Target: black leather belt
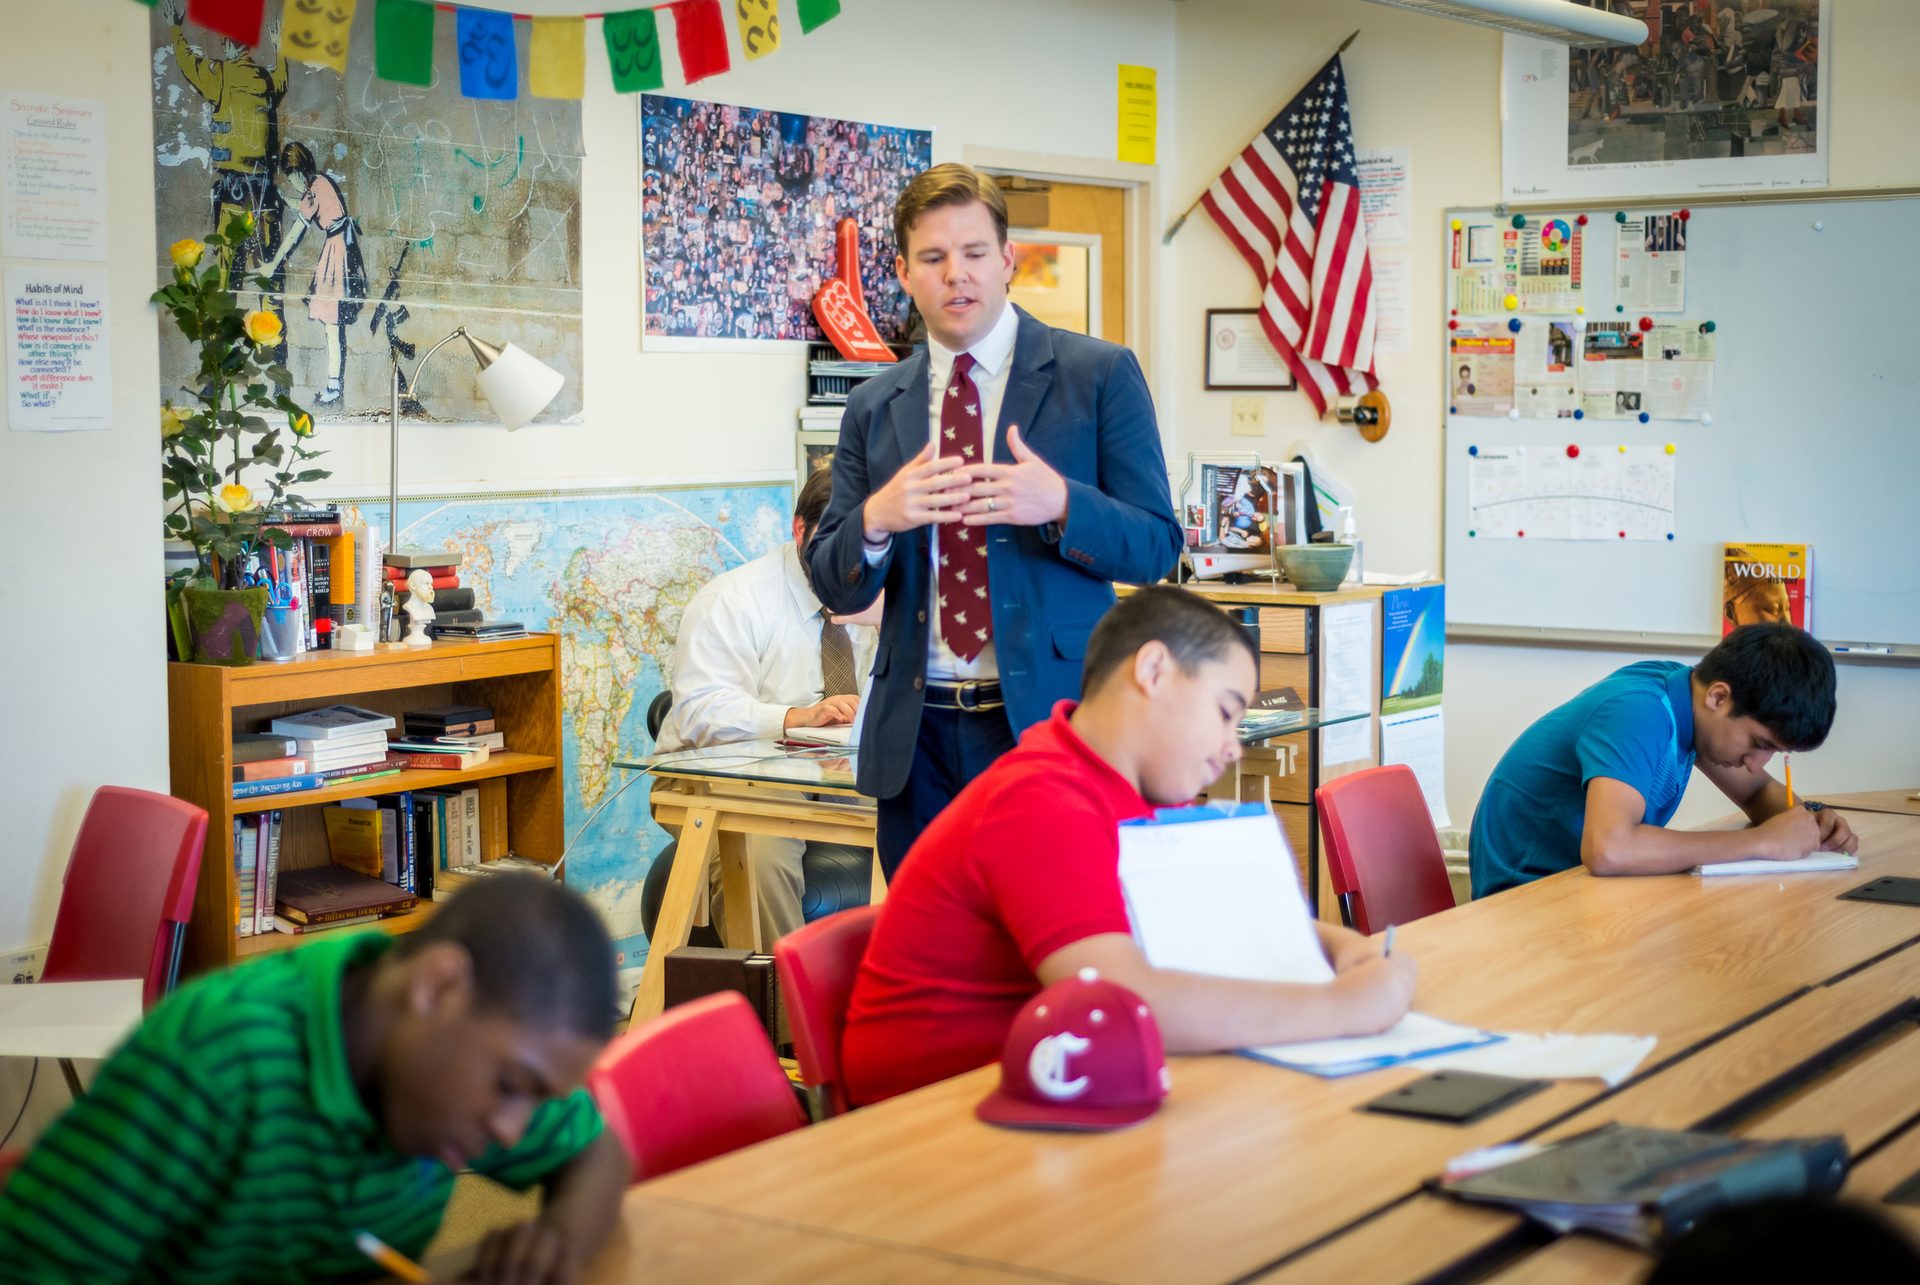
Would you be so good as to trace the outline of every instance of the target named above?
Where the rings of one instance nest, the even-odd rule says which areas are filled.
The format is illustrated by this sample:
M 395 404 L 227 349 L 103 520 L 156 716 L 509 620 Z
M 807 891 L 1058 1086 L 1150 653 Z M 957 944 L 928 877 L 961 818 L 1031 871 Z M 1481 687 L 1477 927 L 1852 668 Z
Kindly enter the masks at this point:
M 946 708 L 972 712 L 980 712 L 1002 708 L 1004 704 L 1001 687 L 997 681 L 969 680 L 957 683 L 942 683 L 929 680 L 925 687 L 925 703 L 936 708 Z

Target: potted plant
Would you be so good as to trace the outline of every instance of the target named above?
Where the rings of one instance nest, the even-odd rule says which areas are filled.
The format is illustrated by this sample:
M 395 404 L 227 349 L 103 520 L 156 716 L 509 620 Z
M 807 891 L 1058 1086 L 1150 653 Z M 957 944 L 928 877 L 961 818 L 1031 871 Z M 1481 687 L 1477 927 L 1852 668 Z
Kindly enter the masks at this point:
M 192 546 L 196 564 L 168 578 L 168 617 L 179 657 L 230 664 L 248 664 L 257 656 L 261 621 L 269 599 L 263 565 L 272 550 L 289 551 L 294 540 L 268 521 L 274 513 L 304 503 L 292 488 L 330 476 L 327 470 L 302 466 L 322 453 L 309 449 L 313 418 L 286 394 L 292 376 L 273 356 L 284 334 L 281 319 L 268 309 L 243 309 L 230 280 L 235 257 L 255 232 L 251 216 L 234 218 L 204 243 L 186 238 L 171 245 L 172 279 L 152 295 L 198 352 L 199 362 L 188 383 L 161 407 L 162 467 L 166 537 Z M 264 277 L 253 278 L 263 301 L 272 284 Z

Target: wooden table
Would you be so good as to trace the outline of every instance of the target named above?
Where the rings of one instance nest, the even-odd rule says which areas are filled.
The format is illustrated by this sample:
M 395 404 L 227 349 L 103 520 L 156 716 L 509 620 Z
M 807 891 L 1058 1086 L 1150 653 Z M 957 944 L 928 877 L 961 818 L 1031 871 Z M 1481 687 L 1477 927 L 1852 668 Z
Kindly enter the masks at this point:
M 760 939 L 757 892 L 743 841 L 748 834 L 788 837 L 869 849 L 875 846 L 875 806 L 856 790 L 857 750 L 797 749 L 767 740 L 614 761 L 615 768 L 648 772 L 657 779 L 650 801 L 655 822 L 676 835 L 679 845 L 630 1017 L 634 1023 L 658 1015 L 663 1009 L 665 956 L 687 943 L 700 899 L 707 895 L 710 862 L 719 860 L 725 910 L 721 936 L 729 943 L 749 942 L 756 952 L 772 946 Z M 1212 796 L 1267 798 L 1273 779 L 1305 776 L 1291 743 L 1323 728 L 1369 717 L 1363 710 L 1331 711 L 1309 708 L 1277 735 L 1243 735 L 1247 756 L 1207 792 Z M 1310 889 L 1322 879 L 1299 833 L 1288 835 Z M 873 863 L 870 904 L 885 901 L 885 878 L 878 861 Z M 1258 790 L 1242 787 L 1257 779 Z
M 630 1018 L 635 1023 L 660 1014 L 664 1004 L 664 970 L 667 955 L 687 943 L 699 901 L 708 895 L 710 862 L 719 859 L 724 903 L 723 940 L 762 949 L 757 913 L 758 893 L 743 842 L 748 835 L 769 835 L 872 849 L 876 819 L 873 801 L 855 790 L 853 757 L 845 751 L 789 752 L 770 742 L 751 743 L 616 762 L 615 767 L 649 771 L 657 780 L 650 800 L 655 821 L 679 837 L 677 850 Z M 885 899 L 885 879 L 878 862 L 874 861 L 870 899 L 876 905 Z
M 1355 1112 L 1354 1107 L 1420 1074 L 1409 1068 L 1328 1082 L 1231 1056 L 1175 1059 L 1173 1096 L 1153 1119 L 1120 1133 L 1077 1135 L 1000 1130 L 974 1120 L 972 1108 L 998 1077 L 992 1066 L 645 1185 L 634 1195 L 865 1244 L 879 1274 L 897 1253 L 1082 1280 L 1223 1282 L 1270 1273 L 1274 1279 L 1388 1279 L 1419 1274 L 1511 1237 L 1516 1219 L 1420 1196 L 1420 1185 L 1458 1152 L 1523 1136 L 1558 1134 L 1612 1117 L 1691 1125 L 1809 1050 L 1817 1051 L 1920 985 L 1920 910 L 1835 900 L 1837 894 L 1880 874 L 1920 872 L 1920 819 L 1864 811 L 1851 816 L 1866 853 L 1860 871 L 1785 877 L 1596 879 L 1576 870 L 1403 927 L 1397 942 L 1421 964 L 1420 1009 L 1493 1029 L 1656 1034 L 1660 1042 L 1637 1076 L 1615 1091 L 1592 1081 L 1561 1082 L 1474 1125 L 1457 1128 Z M 686 1251 L 633 1242 L 606 1267 L 604 1279 L 688 1279 Z M 1817 1105 L 1742 1125 L 1808 1132 L 1829 1108 L 1882 1092 L 1850 1071 Z M 1877 1082 L 1893 1063 L 1878 1057 L 1857 1074 Z M 1911 1040 L 1892 1046 L 1911 1065 Z

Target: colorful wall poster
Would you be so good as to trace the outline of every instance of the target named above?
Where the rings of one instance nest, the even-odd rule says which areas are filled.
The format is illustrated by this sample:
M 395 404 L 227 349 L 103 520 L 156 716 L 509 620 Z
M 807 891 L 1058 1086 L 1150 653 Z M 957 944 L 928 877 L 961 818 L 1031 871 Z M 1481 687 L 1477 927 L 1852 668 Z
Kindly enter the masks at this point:
M 277 22 L 252 49 L 180 22 L 179 0 L 160 0 L 151 18 L 158 273 L 166 279 L 168 246 L 181 238 L 202 238 L 241 214 L 255 222 L 234 273 L 244 304 L 277 312 L 286 327 L 277 355 L 294 377 L 289 394 L 323 420 L 381 420 L 388 413 L 393 361 L 407 362 L 462 324 L 492 344 L 514 343 L 566 376 L 562 390 L 539 419 L 546 423 L 577 417 L 583 407 L 580 261 L 582 144 L 580 103 L 527 96 L 487 101 L 462 96 L 454 14 L 441 11 L 432 25 L 431 83 L 411 84 L 376 77 L 376 14 L 390 7 L 361 2 L 353 15 L 344 73 L 282 56 Z M 441 422 L 491 422 L 493 415 L 469 374 L 435 368 L 403 402 L 404 416 Z M 197 364 L 188 341 L 164 320 L 160 325 L 162 396 L 173 395 Z M 499 83 L 524 79 L 522 61 L 500 68 Z
M 883 339 L 897 342 L 906 336 L 908 301 L 894 274 L 893 207 L 908 179 L 931 164 L 931 132 L 649 94 L 641 96 L 642 219 L 645 335 L 670 339 L 819 341 L 823 337 L 810 308 L 816 289 L 834 272 L 836 227 L 842 218 L 854 218 L 860 235 L 860 283 L 869 314 Z
M 1829 50 L 1833 0 L 1715 0 L 1711 3 L 1643 0 L 1571 0 L 1645 21 L 1649 38 L 1638 47 L 1577 48 L 1524 36 L 1506 35 L 1503 47 L 1503 190 L 1507 201 L 1573 200 L 1757 190 L 1795 190 L 1827 186 L 1832 73 L 1822 55 Z

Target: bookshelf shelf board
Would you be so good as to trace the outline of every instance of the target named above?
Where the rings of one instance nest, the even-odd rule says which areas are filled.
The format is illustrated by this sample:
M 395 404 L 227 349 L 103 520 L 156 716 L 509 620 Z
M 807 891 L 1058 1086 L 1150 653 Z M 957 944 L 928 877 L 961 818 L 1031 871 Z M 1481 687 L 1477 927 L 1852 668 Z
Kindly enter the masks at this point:
M 315 789 L 232 800 L 231 812 L 235 815 L 263 812 L 278 808 L 327 804 L 353 798 L 389 795 L 404 791 L 456 787 L 463 783 L 558 767 L 558 761 L 551 756 L 500 750 L 490 755 L 486 764 L 463 771 L 414 769 L 360 781 L 325 786 Z
M 438 903 L 422 900 L 413 910 L 385 917 L 372 922 L 347 928 L 311 934 L 290 934 L 274 931 L 236 939 L 235 959 L 242 959 L 297 947 L 336 933 L 350 935 L 356 932 L 375 931 L 393 935 L 409 933 L 421 927 L 437 908 Z

